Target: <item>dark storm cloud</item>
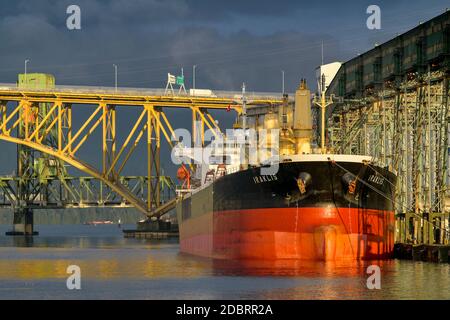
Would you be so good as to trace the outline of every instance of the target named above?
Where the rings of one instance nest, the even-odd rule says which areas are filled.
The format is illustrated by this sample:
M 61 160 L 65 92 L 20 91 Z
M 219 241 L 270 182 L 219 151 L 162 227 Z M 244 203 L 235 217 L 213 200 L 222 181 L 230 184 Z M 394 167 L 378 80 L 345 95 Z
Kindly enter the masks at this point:
M 124 23 L 128 24 L 141 23 L 158 23 L 164 19 L 176 19 L 182 17 L 188 12 L 188 8 L 184 0 L 161 1 L 155 0 L 79 0 L 75 1 L 65 0 L 41 0 L 31 1 L 21 0 L 16 4 L 16 8 L 21 11 L 35 15 L 46 16 L 54 25 L 59 25 L 65 23 L 65 16 L 60 14 L 65 12 L 67 7 L 72 4 L 78 5 L 82 9 L 84 19 L 88 25 L 93 25 L 105 23 Z
M 369 32 L 365 26 L 366 15 L 365 10 L 372 1 L 289 1 L 251 0 L 242 1 L 180 0 L 163 1 L 159 0 L 21 0 L 2 2 L 0 21 L 0 82 L 14 81 L 16 73 L 21 71 L 24 59 L 31 59 L 30 70 L 55 73 L 58 83 L 112 85 L 112 63 L 120 63 L 120 84 L 130 86 L 163 86 L 166 71 L 175 72 L 184 66 L 189 79 L 192 64 L 198 64 L 199 84 L 206 87 L 213 86 L 225 89 L 238 89 L 243 80 L 256 90 L 278 90 L 280 68 L 286 71 L 288 89 L 293 90 L 301 76 L 313 81 L 314 67 L 320 63 L 320 42 L 325 41 L 325 62 L 347 59 L 371 47 L 374 43 L 386 40 L 398 30 L 399 17 L 402 24 L 411 25 L 409 19 L 441 5 L 442 1 L 434 0 L 406 6 L 406 1 L 377 1 L 391 25 L 385 23 L 382 31 Z M 82 14 L 82 31 L 70 31 L 65 27 L 66 9 L 69 4 L 79 4 Z M 419 11 L 413 5 L 426 8 Z
M 16 11 L 11 11 L 0 20 L 0 45 L 2 61 L 1 76 L 11 81 L 21 69 L 25 58 L 31 59 L 30 70 L 55 74 L 59 83 L 80 84 L 111 85 L 111 63 L 119 63 L 121 85 L 132 86 L 162 86 L 167 72 L 177 72 L 183 65 L 189 78 L 192 64 L 198 64 L 199 85 L 224 89 L 237 89 L 244 80 L 255 90 L 278 91 L 281 69 L 285 70 L 292 89 L 302 73 L 311 77 L 315 65 L 319 64 L 320 41 L 326 39 L 328 48 L 340 56 L 340 52 L 336 42 L 332 37 L 324 35 L 318 36 L 295 30 L 276 31 L 255 35 L 247 30 L 228 31 L 209 23 L 221 21 L 238 22 L 237 14 L 260 17 L 262 26 L 269 15 L 278 16 L 280 9 L 269 10 L 269 1 L 256 2 L 248 1 L 241 5 L 237 2 L 195 1 L 178 0 L 170 1 L 117 0 L 113 1 L 77 1 L 82 13 L 82 31 L 70 31 L 65 28 L 66 8 L 72 1 L 39 0 L 35 1 L 20 1 L 15 4 Z M 283 10 L 292 15 L 295 10 Z M 295 2 L 289 2 L 289 6 L 294 7 Z
M 235 15 L 248 16 L 287 16 L 294 15 L 298 10 L 310 7 L 301 4 L 301 1 L 281 1 L 276 6 L 273 0 L 254 0 L 238 1 L 234 0 L 222 1 L 200 0 L 85 0 L 39 0 L 31 1 L 21 0 L 8 5 L 8 12 L 15 12 L 11 8 L 36 15 L 51 16 L 51 20 L 56 24 L 62 21 L 58 14 L 70 4 L 76 4 L 83 8 L 89 23 L 116 22 L 118 23 L 124 21 L 128 24 L 140 23 L 155 24 L 164 21 L 171 23 L 176 21 L 186 23 L 195 19 L 204 21 L 232 19 Z

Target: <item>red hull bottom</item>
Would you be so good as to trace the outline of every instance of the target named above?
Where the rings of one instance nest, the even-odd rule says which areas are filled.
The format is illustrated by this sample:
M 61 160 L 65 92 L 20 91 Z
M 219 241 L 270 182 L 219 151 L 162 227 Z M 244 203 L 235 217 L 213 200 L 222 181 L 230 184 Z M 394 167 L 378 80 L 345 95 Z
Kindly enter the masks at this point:
M 181 251 L 186 253 L 220 259 L 297 259 L 329 261 L 371 259 L 383 259 L 392 257 L 394 242 L 394 212 L 386 211 L 351 208 L 336 208 L 332 206 L 315 208 L 289 208 L 257 209 L 219 212 L 204 215 L 184 221 L 180 226 L 180 243 Z

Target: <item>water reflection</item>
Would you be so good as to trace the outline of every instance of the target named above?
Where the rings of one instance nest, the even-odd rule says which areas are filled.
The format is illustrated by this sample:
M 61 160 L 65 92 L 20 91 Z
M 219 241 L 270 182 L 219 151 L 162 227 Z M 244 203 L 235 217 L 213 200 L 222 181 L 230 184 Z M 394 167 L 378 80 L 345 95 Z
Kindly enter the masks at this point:
M 10 237 L 12 244 L 12 246 L 17 247 L 33 247 L 34 245 L 34 237 L 32 236 L 12 236 Z
M 370 262 L 360 262 L 356 261 L 340 262 L 328 262 L 299 260 L 213 260 L 212 265 L 215 275 L 240 276 L 302 276 L 306 277 L 311 276 L 331 277 L 342 276 L 350 276 L 363 275 L 367 266 L 371 264 Z
M 11 290 L 0 290 L 0 298 L 41 298 L 43 293 L 37 290 L 45 290 L 45 298 L 71 298 L 65 287 L 67 265 L 75 264 L 81 267 L 84 290 L 78 297 L 90 299 L 109 298 L 140 299 L 144 298 L 189 299 L 193 298 L 208 299 L 351 299 L 404 299 L 409 298 L 432 299 L 450 299 L 450 265 L 407 261 L 317 262 L 290 260 L 271 261 L 267 260 L 212 260 L 179 253 L 177 240 L 154 241 L 150 240 L 125 239 L 116 226 L 91 227 L 87 226 L 40 226 L 40 236 L 29 238 L 0 236 L 0 288 L 11 288 Z M 382 290 L 368 290 L 366 286 L 366 267 L 371 264 L 379 265 L 382 272 Z M 22 290 L 25 286 L 30 290 Z

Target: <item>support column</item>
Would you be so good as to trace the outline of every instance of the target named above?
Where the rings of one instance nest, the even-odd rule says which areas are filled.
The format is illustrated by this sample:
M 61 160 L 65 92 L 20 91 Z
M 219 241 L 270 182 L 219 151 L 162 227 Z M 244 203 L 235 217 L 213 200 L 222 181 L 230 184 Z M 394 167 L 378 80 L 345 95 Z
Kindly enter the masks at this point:
M 153 121 L 153 125 L 155 129 L 155 139 L 153 152 L 154 164 L 154 177 L 155 181 L 153 187 L 154 196 L 154 200 L 156 207 L 161 206 L 161 192 L 160 177 L 161 171 L 160 155 L 161 133 L 160 126 L 157 125 L 160 123 L 160 110 L 155 115 Z
M 17 144 L 17 174 L 20 179 L 17 184 L 17 206 L 14 210 L 13 226 L 13 230 L 9 232 L 6 232 L 6 235 L 14 235 L 31 236 L 39 234 L 34 231 L 33 218 L 33 211 L 29 208 L 24 208 L 27 204 L 30 194 L 34 188 L 31 181 L 30 181 L 34 173 L 34 152 L 31 148 Z M 22 120 L 19 124 L 17 130 L 17 137 L 22 138 L 27 137 L 27 133 L 29 110 L 32 106 L 30 104 L 26 104 L 26 108 L 20 108 L 18 117 Z
M 151 179 L 152 179 L 152 170 L 154 163 L 154 155 L 152 147 L 152 138 L 153 134 L 152 121 L 152 112 L 153 106 L 147 104 L 145 107 L 147 111 L 147 210 L 150 212 L 152 208 L 153 192 L 153 187 Z
M 29 236 L 38 235 L 38 232 L 34 231 L 33 210 L 29 208 L 16 208 L 14 211 L 13 226 L 13 230 L 5 233 L 8 235 L 15 236 L 19 235 L 24 236 Z

